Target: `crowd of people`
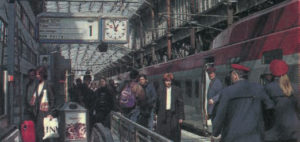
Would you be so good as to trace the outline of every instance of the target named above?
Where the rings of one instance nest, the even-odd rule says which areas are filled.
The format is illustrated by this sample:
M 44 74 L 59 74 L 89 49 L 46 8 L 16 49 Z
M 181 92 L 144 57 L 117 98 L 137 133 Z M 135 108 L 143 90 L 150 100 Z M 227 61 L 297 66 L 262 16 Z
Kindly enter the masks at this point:
M 288 76 L 288 65 L 283 60 L 273 60 L 269 67 L 272 74 L 272 81 L 262 85 L 248 81 L 248 75 L 251 68 L 238 64 L 231 64 L 231 70 L 230 75 L 232 84 L 225 87 L 222 82 L 217 76 L 215 67 L 209 67 L 206 71 L 209 77 L 210 81 L 207 92 L 207 118 L 211 119 L 213 128 L 212 135 L 212 140 L 221 139 L 222 142 L 296 142 L 300 140 L 300 99 L 297 86 L 291 82 Z M 148 79 L 147 75 L 138 73 L 138 71 L 134 70 L 129 73 L 129 79 L 125 80 L 118 84 L 112 80 L 107 81 L 106 78 L 102 78 L 98 81 L 92 81 L 91 75 L 87 74 L 83 77 L 83 82 L 80 78 L 76 79 L 76 83 L 69 89 L 70 97 L 70 101 L 75 102 L 83 106 L 88 110 L 89 121 L 91 128 L 96 123 L 101 123 L 106 127 L 110 127 L 110 111 L 118 111 L 131 120 L 176 142 L 181 141 L 181 125 L 184 119 L 184 106 L 183 95 L 180 88 L 172 84 L 175 76 L 171 73 L 166 73 L 162 76 L 163 86 L 156 87 Z M 55 105 L 55 101 L 51 85 L 47 80 L 47 71 L 44 67 L 40 67 L 35 70 L 29 70 L 28 74 L 30 79 L 26 87 L 26 106 L 25 117 L 34 121 L 36 125 L 37 137 L 37 141 L 42 141 L 43 131 L 42 118 L 47 117 L 52 118 L 57 116 Z M 43 97 L 47 97 L 47 102 L 43 101 Z M 153 122 L 157 122 L 156 128 Z
M 123 80 L 119 85 L 112 80 L 110 80 L 108 84 L 105 78 L 101 78 L 98 82 L 94 80 L 92 85 L 91 76 L 86 74 L 83 79 L 83 83 L 81 83 L 81 79 L 76 79 L 76 83 L 73 87 L 69 89 L 71 101 L 76 102 L 88 109 L 90 120 L 90 126 L 92 126 L 96 123 L 102 123 L 105 127 L 110 127 L 110 112 L 113 110 L 121 113 L 128 118 L 133 121 L 151 130 L 155 131 L 176 142 L 180 140 L 180 125 L 183 121 L 184 117 L 184 109 L 182 93 L 180 92 L 180 88 L 172 85 L 173 74 L 169 73 L 163 76 L 164 87 L 155 88 L 152 82 L 150 82 L 145 74 L 139 74 L 137 70 L 132 70 L 129 75 L 129 80 Z M 154 121 L 156 120 L 159 127 L 154 128 Z M 99 84 L 98 88 L 95 84 Z

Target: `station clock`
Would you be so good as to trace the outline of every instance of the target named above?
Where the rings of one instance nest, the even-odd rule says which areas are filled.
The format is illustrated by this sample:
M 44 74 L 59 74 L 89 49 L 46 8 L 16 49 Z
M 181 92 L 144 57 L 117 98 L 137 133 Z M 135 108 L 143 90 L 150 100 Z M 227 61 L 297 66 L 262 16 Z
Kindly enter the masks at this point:
M 106 18 L 102 19 L 102 41 L 106 43 L 127 43 L 128 41 L 128 19 L 124 18 Z

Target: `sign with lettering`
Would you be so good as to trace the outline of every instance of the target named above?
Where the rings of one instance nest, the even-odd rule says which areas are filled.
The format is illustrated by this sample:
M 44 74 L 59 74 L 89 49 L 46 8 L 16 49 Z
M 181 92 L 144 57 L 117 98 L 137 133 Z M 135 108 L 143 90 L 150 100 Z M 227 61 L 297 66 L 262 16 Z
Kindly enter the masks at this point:
M 76 42 L 80 43 L 85 42 L 99 42 L 99 21 L 97 17 L 93 18 L 87 17 L 40 17 L 39 20 L 39 39 L 41 43 L 67 43 L 72 42 L 72 43 Z

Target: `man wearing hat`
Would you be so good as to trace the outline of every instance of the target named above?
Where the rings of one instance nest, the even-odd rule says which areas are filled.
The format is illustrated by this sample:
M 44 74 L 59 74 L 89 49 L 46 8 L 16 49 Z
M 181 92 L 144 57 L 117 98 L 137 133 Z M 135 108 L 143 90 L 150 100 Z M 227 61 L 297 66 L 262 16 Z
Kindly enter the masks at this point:
M 300 141 L 300 121 L 299 116 L 300 107 L 300 103 L 298 99 L 299 97 L 299 92 L 297 86 L 291 82 L 287 74 L 288 70 L 288 66 L 285 61 L 276 59 L 270 63 L 270 69 L 271 73 L 275 76 L 275 80 L 269 84 L 265 87 L 267 93 L 271 98 L 275 102 L 276 102 L 274 110 L 274 116 L 270 118 L 274 124 L 272 128 L 265 133 L 265 141 L 272 142 L 293 142 Z
M 264 125 L 263 118 L 263 109 L 272 109 L 274 106 L 274 104 L 267 95 L 261 85 L 255 83 L 251 83 L 247 81 L 247 75 L 250 69 L 242 65 L 236 64 L 232 64 L 231 80 L 234 84 L 222 90 L 219 104 L 214 121 L 213 130 L 213 136 L 216 137 L 221 133 L 221 142 L 262 142 L 263 140 Z
M 215 74 L 216 69 L 213 67 L 209 67 L 207 70 L 207 72 L 209 76 L 210 81 L 207 93 L 207 101 L 208 99 L 207 107 L 207 111 L 208 117 L 212 120 L 214 119 L 215 115 L 215 113 L 214 108 L 217 101 L 218 101 L 219 95 L 220 90 L 224 87 L 223 86 L 220 80 L 216 77 L 216 72 Z
M 175 142 L 180 142 L 181 138 L 181 128 L 180 128 L 184 118 L 184 105 L 183 98 L 181 92 L 181 90 L 177 87 L 172 85 L 173 75 L 172 73 L 165 73 L 163 77 L 164 87 L 161 87 L 158 91 L 158 100 L 156 105 L 157 123 L 157 127 L 156 131 L 160 134 Z

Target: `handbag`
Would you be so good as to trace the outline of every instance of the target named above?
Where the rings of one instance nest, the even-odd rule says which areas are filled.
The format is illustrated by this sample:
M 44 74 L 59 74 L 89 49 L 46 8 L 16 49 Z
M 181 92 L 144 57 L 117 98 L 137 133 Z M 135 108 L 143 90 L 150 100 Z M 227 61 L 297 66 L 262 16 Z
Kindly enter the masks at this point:
M 43 140 L 50 138 L 57 138 L 59 137 L 58 128 L 58 120 L 59 119 L 55 118 L 50 119 L 49 117 L 45 117 L 43 120 L 44 129 L 44 133 Z

